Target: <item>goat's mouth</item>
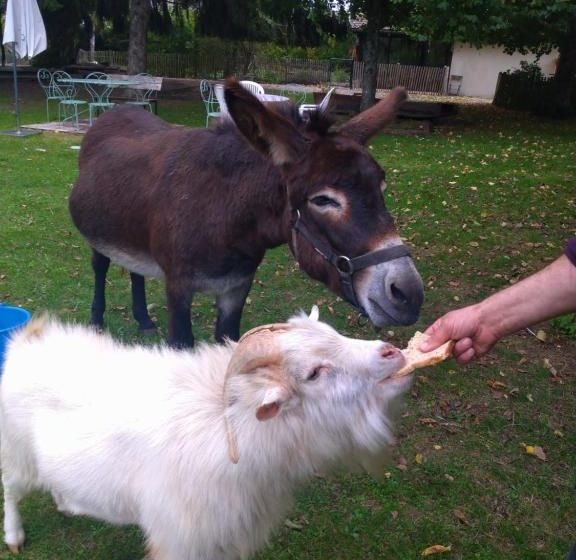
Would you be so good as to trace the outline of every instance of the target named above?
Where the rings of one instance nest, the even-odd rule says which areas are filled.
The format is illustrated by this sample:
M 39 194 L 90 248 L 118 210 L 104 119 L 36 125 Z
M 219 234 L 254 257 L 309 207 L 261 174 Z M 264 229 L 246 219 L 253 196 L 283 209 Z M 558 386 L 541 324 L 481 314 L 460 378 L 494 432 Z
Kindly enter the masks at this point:
M 399 349 L 389 344 L 385 349 L 381 351 L 380 355 L 387 361 L 386 366 L 386 373 L 378 382 L 379 384 L 383 384 L 401 379 L 395 375 L 404 367 L 406 361 L 403 352 Z M 404 376 L 403 374 L 402 378 L 411 376 Z
M 393 386 L 399 389 L 399 390 L 403 390 L 409 386 L 412 382 L 414 377 L 413 372 L 399 376 L 395 376 L 394 374 L 380 380 L 377 384 L 382 387 L 387 386 Z

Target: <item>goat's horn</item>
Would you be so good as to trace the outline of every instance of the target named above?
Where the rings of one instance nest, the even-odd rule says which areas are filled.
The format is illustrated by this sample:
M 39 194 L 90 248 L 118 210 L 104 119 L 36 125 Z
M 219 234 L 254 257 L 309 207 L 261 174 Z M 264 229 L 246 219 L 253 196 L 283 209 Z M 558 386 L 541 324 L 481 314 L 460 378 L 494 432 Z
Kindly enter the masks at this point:
M 287 331 L 291 326 L 286 323 L 277 323 L 257 327 L 246 332 L 240 339 L 232 355 L 226 372 L 223 389 L 224 415 L 224 420 L 230 460 L 235 464 L 239 461 L 239 456 L 233 424 L 229 414 L 229 406 L 228 381 L 232 375 L 250 373 L 260 367 L 267 366 L 273 363 L 281 363 L 282 355 L 274 338 L 276 334 Z

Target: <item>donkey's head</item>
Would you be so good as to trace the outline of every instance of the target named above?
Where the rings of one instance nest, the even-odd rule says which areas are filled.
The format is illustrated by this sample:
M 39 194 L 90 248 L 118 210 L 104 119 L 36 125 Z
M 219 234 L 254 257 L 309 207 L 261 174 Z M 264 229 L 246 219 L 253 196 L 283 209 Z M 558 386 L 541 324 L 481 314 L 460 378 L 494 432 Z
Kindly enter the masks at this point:
M 377 326 L 413 324 L 417 319 L 423 300 L 423 288 L 421 279 L 406 248 L 399 237 L 392 217 L 385 206 L 382 191 L 385 186 L 385 173 L 364 144 L 394 118 L 400 105 L 407 96 L 402 88 L 394 89 L 386 98 L 336 129 L 323 115 L 315 114 L 305 123 L 286 117 L 262 104 L 233 80 L 228 80 L 225 92 L 228 109 L 238 128 L 253 146 L 268 157 L 280 170 L 285 181 L 291 226 L 290 247 L 301 267 L 312 277 L 321 281 L 363 313 Z

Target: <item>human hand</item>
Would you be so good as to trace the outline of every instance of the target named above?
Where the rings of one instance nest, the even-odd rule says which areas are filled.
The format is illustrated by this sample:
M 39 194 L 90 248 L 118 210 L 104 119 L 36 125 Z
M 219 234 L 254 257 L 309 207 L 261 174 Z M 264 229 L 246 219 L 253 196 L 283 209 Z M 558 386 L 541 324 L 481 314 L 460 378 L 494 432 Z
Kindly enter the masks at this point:
M 499 338 L 483 321 L 480 305 L 473 305 L 449 312 L 435 321 L 425 332 L 428 336 L 427 340 L 421 344 L 420 349 L 423 352 L 431 351 L 449 340 L 454 340 L 453 356 L 459 364 L 465 364 L 470 362 L 489 351 Z

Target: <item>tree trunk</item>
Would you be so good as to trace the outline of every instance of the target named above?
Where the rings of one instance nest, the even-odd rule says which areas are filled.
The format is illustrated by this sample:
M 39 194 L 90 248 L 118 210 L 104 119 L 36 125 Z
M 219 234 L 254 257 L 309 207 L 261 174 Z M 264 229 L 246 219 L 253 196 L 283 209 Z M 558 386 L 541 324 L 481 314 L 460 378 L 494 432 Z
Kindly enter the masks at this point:
M 1 67 L 5 66 L 6 60 L 5 48 L 3 43 L 0 44 L 1 60 Z M 0 21 L 0 37 L 3 37 L 3 27 Z M 0 1 L 0 5 L 1 7 L 1 3 Z
M 146 71 L 146 56 L 147 30 L 151 9 L 149 0 L 130 0 L 130 28 L 128 58 L 128 68 L 127 70 L 129 74 L 138 74 Z
M 572 94 L 574 88 L 576 84 L 576 9 L 571 18 L 568 31 L 564 39 L 559 46 L 559 58 L 555 75 L 556 81 L 556 89 L 554 99 L 553 115 L 561 116 L 566 116 L 574 114 L 575 110 L 571 102 Z
M 362 52 L 362 59 L 364 63 L 364 68 L 362 84 L 362 96 L 360 110 L 362 111 L 368 108 L 374 104 L 376 99 L 376 92 L 378 68 L 378 52 L 379 34 L 377 25 L 371 25 L 369 20 L 368 22 L 365 41 Z

